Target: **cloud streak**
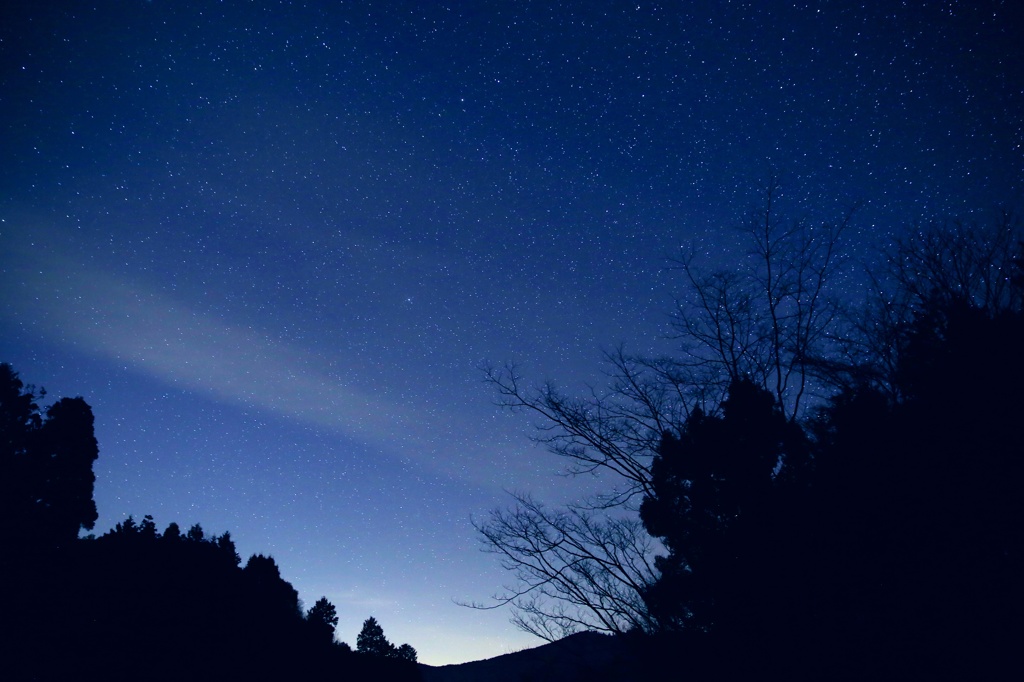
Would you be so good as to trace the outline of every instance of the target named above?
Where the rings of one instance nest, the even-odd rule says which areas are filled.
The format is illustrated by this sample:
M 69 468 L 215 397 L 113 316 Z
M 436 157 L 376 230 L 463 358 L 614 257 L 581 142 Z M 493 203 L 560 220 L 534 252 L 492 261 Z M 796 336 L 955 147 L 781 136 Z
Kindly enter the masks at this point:
M 1 227 L 0 241 L 7 255 L 2 277 L 8 300 L 0 307 L 0 315 L 30 331 L 126 365 L 176 387 L 197 391 L 228 403 L 261 409 L 314 426 L 329 428 L 397 454 L 427 442 L 429 436 L 415 410 L 393 403 L 353 386 L 329 372 L 323 360 L 301 348 L 272 339 L 253 329 L 232 325 L 190 308 L 187 304 L 146 285 L 81 262 L 59 245 L 67 243 L 56 230 L 14 229 L 8 219 Z

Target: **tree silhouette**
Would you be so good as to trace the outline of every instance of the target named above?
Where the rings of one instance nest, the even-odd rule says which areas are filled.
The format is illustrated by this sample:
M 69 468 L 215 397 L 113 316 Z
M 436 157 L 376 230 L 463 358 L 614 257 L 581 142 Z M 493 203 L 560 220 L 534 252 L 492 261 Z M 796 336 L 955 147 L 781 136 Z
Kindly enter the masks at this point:
M 654 544 L 637 519 L 625 517 L 605 518 L 591 510 L 576 506 L 552 510 L 526 494 L 514 494 L 514 507 L 492 512 L 486 524 L 476 526 L 486 551 L 500 555 L 503 566 L 517 578 L 517 584 L 494 596 L 496 605 L 468 604 L 474 608 L 487 609 L 513 604 L 512 622 L 519 628 L 548 641 L 555 641 L 584 628 L 618 635 L 633 630 L 649 631 L 653 627 L 643 595 L 657 575 L 651 559 Z
M 179 542 L 182 538 L 180 527 L 176 522 L 171 522 L 165 530 L 162 537 L 169 542 Z
M 336 675 L 385 680 L 418 679 L 413 647 L 392 648 L 388 659 L 356 656 L 346 645 L 333 643 L 332 632 L 338 620 L 334 607 L 323 598 L 303 617 L 295 588 L 283 579 L 274 558 L 256 554 L 242 567 L 231 533 L 208 535 L 197 522 L 183 535 L 179 524 L 171 523 L 162 535 L 148 513 L 138 522 L 131 515 L 105 534 L 78 539 L 80 528 L 93 528 L 95 518 L 92 465 L 97 453 L 91 408 L 80 398 L 59 400 L 43 412 L 37 404 L 44 392 L 25 386 L 8 364 L 0 364 L 0 529 L 4 543 L 0 566 L 7 590 L 0 614 L 4 679 L 54 680 L 75 677 L 111 680 L 291 679 Z
M 203 542 L 205 539 L 205 532 L 199 523 L 196 523 L 188 529 L 186 536 L 187 539 L 194 542 Z
M 660 538 L 669 552 L 655 561 L 661 576 L 645 595 L 652 616 L 661 628 L 711 628 L 729 591 L 753 558 L 747 555 L 744 534 L 751 522 L 769 509 L 776 489 L 807 461 L 807 443 L 800 428 L 785 417 L 772 394 L 747 379 L 732 382 L 719 416 L 693 412 L 681 434 L 666 433 L 652 467 L 651 490 L 640 507 L 640 516 L 649 533 Z
M 562 617 L 577 627 L 600 629 L 619 613 L 610 601 L 587 613 L 595 585 L 605 597 L 632 590 L 641 597 L 646 626 L 706 674 L 739 679 L 770 672 L 801 679 L 854 679 L 908 677 L 995 678 L 1012 663 L 1014 626 L 1024 609 L 1018 578 L 1024 571 L 1024 499 L 1017 490 L 1024 475 L 1024 390 L 1024 247 L 1019 224 L 1007 215 L 986 229 L 960 223 L 929 224 L 897 244 L 866 282 L 871 291 L 862 309 L 841 316 L 824 285 L 835 263 L 831 230 L 820 248 L 787 230 L 776 231 L 767 211 L 756 244 L 760 268 L 751 273 L 698 274 L 689 259 L 679 264 L 692 292 L 676 320 L 686 342 L 681 358 L 647 359 L 611 352 L 611 388 L 576 400 L 549 386 L 529 390 L 514 367 L 488 371 L 503 404 L 541 417 L 538 440 L 571 463 L 570 473 L 612 473 L 610 492 L 564 511 L 549 509 L 522 493 L 514 510 L 496 510 L 479 528 L 488 550 L 499 553 L 518 581 L 503 598 L 519 607 L 512 617 L 539 634 L 560 632 Z M 655 560 L 653 546 L 631 556 L 632 567 L 655 561 L 654 579 L 634 583 L 615 561 L 601 561 L 616 544 L 593 532 L 605 519 L 626 520 L 634 510 L 666 551 Z M 647 535 L 629 541 L 638 548 Z
M 416 663 L 416 651 L 410 644 L 403 644 L 397 647 L 390 642 L 385 636 L 382 628 L 375 618 L 369 617 L 363 624 L 356 641 L 356 651 L 374 657 L 399 660 L 412 663 Z
M 32 387 L 26 388 L 9 364 L 0 364 L 0 459 L 0 466 L 4 472 L 0 479 L 0 522 L 3 533 L 8 542 L 22 540 L 35 534 L 33 529 L 24 528 L 32 512 L 34 480 L 29 451 L 30 440 L 41 424 L 36 395 Z
M 234 566 L 238 566 L 241 562 L 241 558 L 238 554 L 234 543 L 229 532 L 225 532 L 221 536 L 214 538 L 214 542 L 225 559 L 231 562 Z
M 0 464 L 4 471 L 0 492 L 0 520 L 7 539 L 19 546 L 53 547 L 66 545 L 76 539 L 81 529 L 92 529 L 98 516 L 92 494 L 95 478 L 91 467 L 99 454 L 93 428 L 94 420 L 91 408 L 82 398 L 62 398 L 48 408 L 43 417 L 35 401 L 44 394 L 36 395 L 32 387 L 26 388 L 9 364 L 0 364 Z
M 836 353 L 840 307 L 833 288 L 843 269 L 842 240 L 857 208 L 853 206 L 835 222 L 812 226 L 801 220 L 783 221 L 777 205 L 781 195 L 781 181 L 773 173 L 762 188 L 763 204 L 752 212 L 743 230 L 748 251 L 742 266 L 709 271 L 699 267 L 692 253 L 684 254 L 674 262 L 682 277 L 685 293 L 677 298 L 673 319 L 674 336 L 680 341 L 680 357 L 659 362 L 664 378 L 696 405 L 721 404 L 732 382 L 746 378 L 771 393 L 787 418 L 800 416 L 812 396 L 819 392 L 831 393 L 828 376 L 819 374 L 815 360 Z
M 95 504 L 92 498 L 95 479 L 92 469 L 93 463 L 98 458 L 98 447 L 93 428 L 94 418 L 90 406 L 80 398 L 63 398 L 47 409 L 47 415 L 40 430 L 37 457 L 47 462 L 42 487 L 42 503 L 45 507 L 45 515 L 55 537 L 65 543 L 76 539 L 80 529 L 92 529 L 98 516 Z
M 250 557 L 244 569 L 244 573 L 256 597 L 268 611 L 278 615 L 291 614 L 301 614 L 297 592 L 292 585 L 282 578 L 278 566 L 272 557 L 258 554 Z
M 365 620 L 357 637 L 356 644 L 358 652 L 381 657 L 394 657 L 394 646 L 389 642 L 385 636 L 382 628 L 375 618 L 371 617 Z
M 1024 316 L 1020 308 L 973 304 L 961 298 L 934 298 L 920 307 L 906 332 L 906 343 L 894 368 L 892 390 L 867 385 L 838 395 L 815 425 L 814 474 L 806 511 L 794 526 L 790 544 L 804 548 L 786 561 L 790 572 L 778 588 L 804 599 L 792 639 L 806 642 L 825 667 L 843 660 L 860 679 L 879 676 L 878 661 L 887 661 L 886 676 L 997 679 L 1007 670 L 1015 645 L 1009 633 L 1024 608 L 1018 581 L 1024 569 L 1024 551 L 1019 530 L 1024 524 L 1024 505 L 1016 488 L 1024 473 L 1019 453 L 1024 452 L 1024 435 L 1018 425 L 1024 402 L 1020 387 L 1024 381 Z
M 401 660 L 413 663 L 417 663 L 417 653 L 414 647 L 413 647 L 407 643 L 404 643 L 399 646 L 396 653 L 396 657 Z
M 540 517 L 529 504 L 513 511 L 495 510 L 488 521 L 478 524 L 486 551 L 496 552 L 514 572 L 518 582 L 498 597 L 497 604 L 511 604 L 513 623 L 543 637 L 583 628 L 613 632 L 650 626 L 643 600 L 650 580 L 653 545 L 639 524 L 631 524 L 643 497 L 652 497 L 652 463 L 665 433 L 682 434 L 692 414 L 716 416 L 734 382 L 746 379 L 771 394 L 787 420 L 794 421 L 837 388 L 831 374 L 823 370 L 822 358 L 838 351 L 839 309 L 832 289 L 842 266 L 841 240 L 853 213 L 852 209 L 835 222 L 813 227 L 800 221 L 785 223 L 778 214 L 779 182 L 773 175 L 763 189 L 763 204 L 744 225 L 749 254 L 734 270 L 706 271 L 688 254 L 673 263 L 687 292 L 679 297 L 673 319 L 673 335 L 681 342 L 678 357 L 641 358 L 620 349 L 606 354 L 611 382 L 607 391 L 592 390 L 584 399 L 566 396 L 550 383 L 536 389 L 527 386 L 514 365 L 484 368 L 486 379 L 497 391 L 501 405 L 539 417 L 537 441 L 568 462 L 567 474 L 607 475 L 608 491 L 556 513 Z M 593 590 L 557 589 L 579 566 L 597 571 L 582 583 L 597 587 L 598 599 Z M 591 529 L 615 527 L 616 543 L 606 543 L 606 533 L 590 533 Z M 577 525 L 549 524 L 548 519 L 585 521 Z M 541 594 L 549 604 L 540 606 L 534 594 Z M 510 525 L 508 520 L 539 523 Z M 551 536 L 565 540 L 547 543 Z
M 328 641 L 333 641 L 334 632 L 339 620 L 334 605 L 325 597 L 321 597 L 306 614 L 306 619 L 315 629 L 320 637 Z

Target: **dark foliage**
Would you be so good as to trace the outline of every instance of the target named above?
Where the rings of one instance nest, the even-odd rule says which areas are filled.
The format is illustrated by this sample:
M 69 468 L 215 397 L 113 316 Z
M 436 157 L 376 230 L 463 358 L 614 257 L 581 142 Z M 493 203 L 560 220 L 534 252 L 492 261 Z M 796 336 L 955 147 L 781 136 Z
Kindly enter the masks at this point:
M 651 487 L 655 494 L 645 496 L 639 513 L 649 533 L 661 539 L 669 553 L 656 559 L 661 578 L 644 594 L 652 616 L 662 629 L 710 628 L 739 590 L 751 590 L 757 581 L 757 547 L 753 540 L 763 532 L 761 526 L 785 483 L 806 466 L 808 446 L 801 430 L 785 417 L 770 392 L 742 378 L 732 383 L 719 417 L 694 410 L 679 436 L 666 431 L 652 466 Z
M 274 558 L 254 554 L 242 568 L 229 534 L 205 538 L 198 525 L 184 538 L 174 523 L 161 536 L 148 516 L 140 524 L 129 518 L 96 540 L 83 540 L 54 554 L 49 562 L 17 562 L 6 586 L 8 591 L 3 619 L 11 651 L 5 659 L 18 679 L 54 680 L 68 677 L 113 680 L 291 679 L 311 675 L 393 680 L 418 679 L 416 667 L 354 654 L 346 645 L 332 641 L 337 618 L 333 604 L 322 598 L 304 617 L 294 587 L 282 578 Z
M 716 370 L 710 391 L 691 375 L 673 374 L 671 361 L 616 360 L 611 398 L 572 401 L 547 388 L 531 396 L 514 370 L 489 375 L 507 405 L 542 416 L 542 439 L 556 453 L 583 463 L 582 471 L 613 471 L 625 484 L 599 502 L 625 505 L 638 495 L 643 526 L 664 545 L 653 580 L 637 587 L 651 626 L 634 628 L 619 660 L 592 679 L 650 679 L 669 670 L 691 679 L 1020 679 L 1024 668 L 1016 653 L 1024 602 L 1019 576 L 1024 575 L 1024 497 L 1019 490 L 1024 468 L 1024 255 L 1019 224 L 1006 215 L 989 229 L 961 224 L 930 225 L 893 247 L 887 266 L 872 277 L 873 292 L 845 331 L 830 312 L 818 343 L 801 345 L 783 334 L 754 335 L 756 351 L 769 338 L 768 355 L 747 354 L 743 363 L 719 362 L 740 345 L 767 315 L 767 331 L 785 329 L 790 319 L 770 298 L 767 312 L 752 312 L 730 276 L 691 281 L 702 301 L 685 330 L 695 342 L 712 345 L 698 366 Z M 491 545 L 522 562 L 524 556 L 540 566 L 523 590 L 544 589 L 580 563 L 557 552 L 589 538 L 565 522 L 546 524 L 559 532 L 541 534 L 525 523 L 523 532 L 486 535 L 513 516 L 497 514 L 483 531 Z M 795 409 L 765 372 L 828 390 L 798 393 L 801 409 Z M 782 265 L 804 271 L 800 249 L 781 252 Z M 575 608 L 586 602 L 569 592 L 563 600 Z M 598 575 L 617 579 L 610 563 Z M 686 388 L 703 398 L 688 405 Z M 539 616 L 557 621 L 557 610 Z M 779 295 L 802 288 L 785 285 Z
M 321 597 L 307 613 L 306 618 L 312 629 L 318 633 L 317 636 L 322 638 L 325 642 L 332 642 L 334 637 L 334 632 L 339 620 L 334 605 L 325 597 Z
M 174 522 L 161 535 L 150 515 L 138 522 L 131 516 L 97 539 L 76 539 L 80 528 L 91 528 L 97 516 L 92 497 L 92 464 L 98 453 L 90 407 L 80 398 L 59 400 L 42 415 L 36 402 L 43 395 L 25 387 L 9 365 L 0 365 L 0 486 L 3 552 L 0 556 L 3 595 L 0 616 L 2 678 L 6 680 L 208 680 L 239 679 L 270 680 L 319 677 L 389 680 L 419 679 L 414 657 L 383 659 L 358 655 L 332 637 L 338 619 L 333 605 L 323 598 L 304 616 L 294 587 L 283 579 L 273 557 L 253 555 L 243 567 L 230 533 L 208 536 L 198 523 L 184 534 Z
M 664 539 L 668 554 L 658 560 L 662 576 L 649 592 L 651 610 L 678 631 L 676 648 L 690 652 L 686 669 L 693 674 L 782 676 L 801 679 L 1011 679 L 1024 671 L 1014 655 L 1016 626 L 1024 612 L 1020 578 L 1024 573 L 1024 499 L 1017 490 L 1024 474 L 1024 391 L 1024 314 L 1019 305 L 979 306 L 963 296 L 928 297 L 902 332 L 906 340 L 887 391 L 867 384 L 842 391 L 807 425 L 813 437 L 809 442 L 791 434 L 797 424 L 776 418 L 777 408 L 754 399 L 747 388 L 740 419 L 734 385 L 718 419 L 695 413 L 679 436 L 667 435 L 652 468 L 652 490 L 641 510 L 647 529 Z M 806 442 L 811 456 L 791 461 L 789 453 L 802 451 Z
M 93 415 L 90 407 L 81 397 L 60 399 L 41 414 L 36 401 L 44 395 L 42 391 L 37 395 L 32 386 L 26 388 L 9 364 L 0 364 L 0 471 L 0 532 L 6 543 L 19 552 L 47 550 L 74 542 L 82 528 L 91 529 L 98 516 L 92 497 L 94 478 L 92 466 L 98 455 L 98 447 L 93 432 Z
M 403 644 L 396 648 L 385 636 L 382 628 L 375 618 L 371 617 L 364 622 L 361 630 L 357 637 L 357 652 L 375 658 L 393 659 L 415 664 L 417 657 L 416 651 L 410 644 Z
M 390 656 L 394 646 L 388 641 L 384 634 L 383 629 L 376 620 L 375 618 L 371 617 L 364 621 L 360 632 L 357 636 L 356 644 L 358 652 L 371 655 L 383 657 Z

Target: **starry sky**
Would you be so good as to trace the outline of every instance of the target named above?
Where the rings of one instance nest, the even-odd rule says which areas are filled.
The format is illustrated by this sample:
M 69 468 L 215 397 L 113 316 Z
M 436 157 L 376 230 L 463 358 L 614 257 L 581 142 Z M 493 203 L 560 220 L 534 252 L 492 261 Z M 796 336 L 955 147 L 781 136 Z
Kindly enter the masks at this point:
M 531 442 L 532 421 L 497 408 L 479 367 L 514 360 L 533 383 L 552 380 L 572 394 L 604 380 L 601 352 L 619 345 L 636 354 L 671 352 L 667 315 L 679 290 L 665 263 L 685 245 L 710 264 L 734 262 L 738 231 L 770 172 L 782 180 L 781 210 L 793 219 L 826 220 L 861 202 L 847 245 L 854 257 L 872 253 L 918 221 L 951 217 L 986 221 L 999 207 L 1024 205 L 1024 27 L 1017 2 L 772 1 L 668 2 L 464 0 L 294 1 L 6 2 L 0 22 L 0 358 L 54 397 L 83 395 L 94 409 L 101 456 L 95 466 L 99 533 L 131 514 L 233 534 L 241 554 L 271 553 L 308 606 L 324 594 L 338 607 L 338 638 L 353 644 L 362 620 L 374 615 L 391 641 L 416 646 L 422 663 L 443 664 L 489 657 L 541 643 L 507 623 L 507 612 L 464 609 L 456 601 L 485 600 L 508 579 L 493 556 L 482 553 L 470 520 L 508 502 L 505 490 L 528 490 L 555 504 L 603 482 L 559 478 L 561 463 Z

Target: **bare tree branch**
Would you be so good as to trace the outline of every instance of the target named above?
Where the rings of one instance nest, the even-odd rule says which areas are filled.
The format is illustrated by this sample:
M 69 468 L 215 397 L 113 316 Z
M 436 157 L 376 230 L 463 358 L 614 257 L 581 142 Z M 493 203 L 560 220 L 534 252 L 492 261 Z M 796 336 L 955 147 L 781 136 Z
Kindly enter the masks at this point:
M 852 312 L 844 311 L 841 317 L 842 330 L 836 337 L 840 351 L 827 358 L 823 356 L 814 358 L 812 370 L 838 386 L 871 385 L 885 392 L 895 401 L 900 400 L 895 370 L 906 348 L 913 322 L 927 309 L 948 309 L 954 303 L 962 303 L 995 315 L 1007 310 L 1019 310 L 1024 302 L 1024 288 L 1014 283 L 1014 278 L 1021 271 L 1018 264 L 1023 248 L 1021 222 L 1004 210 L 993 223 L 983 225 L 960 222 L 934 222 L 917 226 L 910 235 L 896 240 L 892 248 L 883 253 L 883 264 L 864 267 L 869 284 L 865 302 Z
M 480 534 L 485 550 L 500 555 L 503 566 L 515 576 L 518 584 L 495 596 L 493 605 L 466 604 L 475 608 L 495 608 L 508 605 L 514 606 L 513 622 L 522 629 L 550 641 L 582 629 L 613 633 L 624 633 L 631 630 L 649 631 L 654 629 L 641 595 L 656 577 L 653 558 L 656 545 L 635 517 L 597 517 L 591 510 L 575 507 L 553 511 L 524 494 L 513 494 L 515 505 L 509 509 L 493 511 L 485 523 L 474 524 Z
M 673 408 L 664 401 L 657 388 L 640 368 L 623 355 L 618 355 L 621 383 L 605 397 L 593 393 L 588 400 L 571 399 L 562 395 L 550 383 L 532 392 L 525 390 L 515 366 L 509 365 L 501 369 L 485 368 L 486 381 L 495 386 L 499 396 L 499 404 L 517 410 L 526 410 L 542 417 L 534 439 L 570 461 L 569 474 L 612 472 L 618 484 L 611 493 L 595 502 L 595 506 L 618 505 L 646 492 L 649 475 L 650 459 Z M 652 414 L 645 412 L 640 406 L 645 401 L 657 410 Z
M 514 509 L 493 511 L 488 521 L 477 526 L 486 550 L 499 555 L 517 580 L 488 607 L 474 604 L 478 608 L 513 607 L 513 623 L 545 639 L 555 639 L 583 627 L 612 633 L 654 627 L 643 598 L 657 575 L 652 554 L 656 545 L 636 516 L 641 498 L 652 495 L 651 465 L 664 433 L 681 434 L 688 418 L 698 409 L 707 414 L 718 410 L 731 381 L 748 377 L 771 392 L 785 408 L 788 419 L 797 419 L 812 395 L 824 395 L 832 372 L 824 363 L 838 343 L 839 309 L 828 288 L 842 264 L 840 242 L 854 212 L 813 230 L 798 221 L 785 226 L 776 216 L 779 181 L 772 176 L 764 189 L 764 204 L 747 226 L 752 267 L 704 272 L 690 253 L 673 262 L 687 292 L 678 299 L 673 321 L 674 337 L 680 341 L 680 357 L 647 358 L 632 356 L 620 347 L 606 354 L 608 388 L 578 399 L 565 396 L 550 383 L 537 387 L 525 386 L 516 366 L 484 367 L 485 379 L 497 390 L 498 404 L 539 417 L 534 440 L 568 461 L 567 474 L 611 474 L 609 491 L 585 502 L 554 512 L 525 495 L 516 495 Z
M 987 225 L 957 221 L 939 224 L 933 223 L 919 227 L 910 237 L 899 240 L 888 255 L 888 275 L 893 279 L 897 289 L 909 293 L 915 312 L 934 299 L 941 303 L 965 302 L 974 307 L 995 312 L 1020 307 L 1021 290 L 1012 285 L 1013 266 L 1021 233 L 1021 223 L 1008 211 L 1003 211 L 997 220 Z
M 753 267 L 747 270 L 735 269 L 705 272 L 695 265 L 693 254 L 686 254 L 674 261 L 674 266 L 683 276 L 684 292 L 677 300 L 673 328 L 684 352 L 677 368 L 690 384 L 713 389 L 712 405 L 720 402 L 730 381 L 746 376 L 773 393 L 791 420 L 802 414 L 810 390 L 814 395 L 828 394 L 827 382 L 815 371 L 815 360 L 832 356 L 838 335 L 839 303 L 829 288 L 843 265 L 840 244 L 857 207 L 852 208 L 835 224 L 826 223 L 814 229 L 799 221 L 786 225 L 775 215 L 779 181 L 773 176 L 765 186 L 763 208 L 753 216 L 747 228 Z

